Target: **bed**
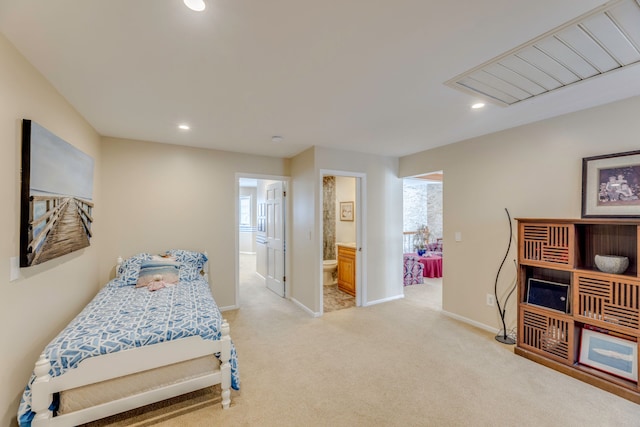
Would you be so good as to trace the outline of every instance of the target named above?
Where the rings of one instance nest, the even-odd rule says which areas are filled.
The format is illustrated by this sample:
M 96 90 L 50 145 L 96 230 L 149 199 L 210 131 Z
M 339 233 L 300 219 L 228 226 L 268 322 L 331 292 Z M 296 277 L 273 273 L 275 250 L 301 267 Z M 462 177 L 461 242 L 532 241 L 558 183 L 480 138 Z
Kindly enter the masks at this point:
M 144 253 L 119 261 L 116 277 L 106 284 L 76 318 L 48 344 L 35 364 L 34 371 L 24 391 L 18 413 L 19 426 L 74 426 L 220 383 L 222 408 L 228 408 L 231 401 L 230 387 L 239 391 L 239 381 L 236 351 L 229 334 L 229 325 L 223 318 L 211 294 L 206 274 L 207 254 L 181 250 L 171 250 L 160 257 Z

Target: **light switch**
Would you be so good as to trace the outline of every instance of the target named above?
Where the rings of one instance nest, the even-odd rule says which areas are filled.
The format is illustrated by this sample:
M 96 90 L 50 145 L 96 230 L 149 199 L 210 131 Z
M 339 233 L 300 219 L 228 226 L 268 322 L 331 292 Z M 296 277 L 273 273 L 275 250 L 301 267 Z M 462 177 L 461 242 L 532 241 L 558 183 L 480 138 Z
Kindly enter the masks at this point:
M 458 242 L 462 241 L 462 236 L 461 232 L 455 232 L 455 241 Z
M 10 260 L 10 276 L 9 281 L 14 281 L 18 279 L 19 279 L 20 272 L 19 257 L 11 257 Z

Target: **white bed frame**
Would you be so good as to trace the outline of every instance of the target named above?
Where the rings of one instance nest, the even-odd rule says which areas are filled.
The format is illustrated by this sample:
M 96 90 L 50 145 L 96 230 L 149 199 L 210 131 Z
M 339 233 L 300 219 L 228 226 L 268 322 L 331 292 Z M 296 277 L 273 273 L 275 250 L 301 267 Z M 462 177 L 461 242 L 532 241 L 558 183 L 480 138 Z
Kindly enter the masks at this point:
M 211 341 L 195 336 L 165 342 L 85 359 L 74 369 L 70 369 L 60 376 L 51 377 L 49 373 L 51 366 L 43 352 L 35 365 L 36 378 L 31 387 L 32 395 L 32 411 L 36 413 L 32 423 L 32 427 L 51 426 L 73 426 L 109 416 L 210 386 L 220 384 L 223 410 L 230 407 L 231 368 L 230 363 L 231 351 L 230 325 L 223 319 L 220 340 Z M 49 409 L 54 393 L 63 391 L 181 362 L 212 355 L 219 352 L 220 365 L 219 369 L 205 375 L 122 398 L 102 404 L 56 416 Z

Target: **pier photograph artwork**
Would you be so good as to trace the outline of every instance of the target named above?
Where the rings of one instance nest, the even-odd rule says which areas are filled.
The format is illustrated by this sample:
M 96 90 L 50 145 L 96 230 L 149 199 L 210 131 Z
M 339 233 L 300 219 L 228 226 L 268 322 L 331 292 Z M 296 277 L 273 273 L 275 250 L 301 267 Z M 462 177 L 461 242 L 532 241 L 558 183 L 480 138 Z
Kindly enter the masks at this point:
M 20 246 L 20 267 L 33 266 L 86 247 L 90 245 L 93 204 L 93 182 L 94 160 L 89 156 L 35 122 L 24 119 L 23 124 L 22 154 L 21 215 Z

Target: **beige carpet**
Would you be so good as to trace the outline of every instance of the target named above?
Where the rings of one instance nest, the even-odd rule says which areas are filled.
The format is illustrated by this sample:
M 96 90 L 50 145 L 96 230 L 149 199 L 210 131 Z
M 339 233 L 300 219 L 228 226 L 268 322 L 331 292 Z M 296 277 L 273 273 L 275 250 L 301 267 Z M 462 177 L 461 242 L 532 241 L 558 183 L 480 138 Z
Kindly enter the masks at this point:
M 370 307 L 352 308 L 327 313 L 321 318 L 311 318 L 291 302 L 278 297 L 251 279 L 241 286 L 241 310 L 223 313 L 231 325 L 231 334 L 238 350 L 242 391 L 232 395 L 233 401 L 230 410 L 222 410 L 219 404 L 219 389 L 210 390 L 185 402 L 161 403 L 160 409 L 121 421 L 101 424 L 111 426 L 142 425 L 175 426 L 526 426 L 640 426 L 640 406 L 512 354 L 514 348 L 497 343 L 492 335 L 458 322 L 431 308 L 427 296 L 432 291 L 427 284 L 405 287 L 406 298 Z
M 408 298 L 412 298 L 415 294 L 417 299 L 418 297 L 421 304 L 428 308 L 439 311 L 442 310 L 442 278 L 424 278 L 424 284 L 414 285 L 409 285 L 404 287 L 405 297 Z

